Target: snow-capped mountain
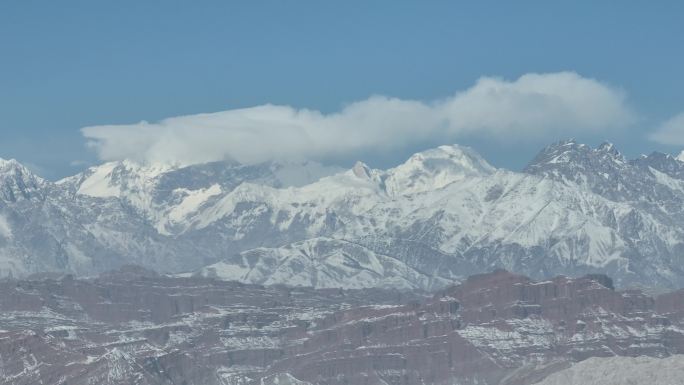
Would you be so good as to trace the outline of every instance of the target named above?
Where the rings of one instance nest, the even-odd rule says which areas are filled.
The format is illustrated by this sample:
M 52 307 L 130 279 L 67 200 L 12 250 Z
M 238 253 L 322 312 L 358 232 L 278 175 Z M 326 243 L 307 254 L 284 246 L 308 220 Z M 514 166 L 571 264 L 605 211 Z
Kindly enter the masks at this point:
M 117 198 L 151 221 L 161 234 L 169 235 L 174 232 L 173 226 L 182 220 L 184 215 L 196 211 L 199 205 L 224 192 L 228 192 L 245 182 L 249 182 L 279 188 L 304 185 L 319 179 L 323 176 L 341 171 L 337 168 L 323 166 L 314 162 L 292 163 L 269 163 L 252 166 L 242 165 L 232 162 L 214 162 L 206 164 L 183 167 L 163 164 L 143 165 L 128 161 L 107 163 L 91 168 L 80 174 L 58 181 L 57 185 L 66 190 L 73 196 L 83 196 L 95 198 Z
M 5 160 L 0 157 L 0 200 L 8 202 L 18 202 L 26 200 L 42 200 L 44 192 L 47 182 L 41 178 L 36 176 L 25 167 L 15 160 Z
M 521 173 L 494 168 L 473 150 L 457 145 L 443 146 L 413 155 L 403 164 L 387 170 L 373 169 L 360 162 L 344 172 L 310 162 L 287 164 L 272 162 L 254 165 L 219 162 L 191 166 L 169 165 L 140 165 L 128 161 L 103 164 L 56 183 L 44 181 L 14 162 L 0 163 L 0 271 L 4 274 L 23 275 L 41 271 L 65 271 L 87 275 L 125 264 L 135 263 L 163 272 L 207 275 L 253 283 L 278 283 L 324 287 L 366 287 L 373 286 L 433 289 L 461 280 L 464 276 L 501 267 L 538 278 L 559 274 L 576 275 L 602 271 L 614 277 L 619 285 L 640 284 L 659 287 L 684 286 L 684 162 L 669 155 L 657 153 L 627 161 L 610 143 L 594 148 L 567 140 L 545 148 Z

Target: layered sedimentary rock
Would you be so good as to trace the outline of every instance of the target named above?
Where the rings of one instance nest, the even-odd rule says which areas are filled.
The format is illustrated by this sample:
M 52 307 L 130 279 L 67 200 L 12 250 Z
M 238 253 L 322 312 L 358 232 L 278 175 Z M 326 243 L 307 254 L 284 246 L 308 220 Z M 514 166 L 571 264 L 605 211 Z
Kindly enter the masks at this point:
M 354 290 L 293 288 L 242 284 L 198 277 L 182 278 L 161 276 L 133 267 L 95 278 L 51 277 L 0 281 L 0 384 L 14 384 L 289 384 L 530 384 L 592 357 L 647 356 L 657 359 L 684 353 L 684 296 L 681 291 L 653 297 L 638 291 L 616 291 L 608 277 L 599 275 L 577 278 L 558 277 L 541 282 L 503 271 L 470 277 L 461 284 L 424 296 L 376 289 Z

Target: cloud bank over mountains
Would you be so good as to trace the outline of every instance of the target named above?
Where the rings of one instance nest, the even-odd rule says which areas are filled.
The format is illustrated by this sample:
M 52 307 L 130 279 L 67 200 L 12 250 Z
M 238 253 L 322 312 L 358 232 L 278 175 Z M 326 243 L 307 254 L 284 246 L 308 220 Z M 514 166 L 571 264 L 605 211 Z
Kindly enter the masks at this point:
M 598 134 L 622 129 L 634 123 L 637 117 L 626 102 L 626 95 L 622 90 L 572 72 L 526 74 L 513 81 L 492 77 L 482 77 L 471 87 L 444 99 L 427 102 L 376 96 L 349 104 L 338 112 L 326 114 L 318 111 L 270 104 L 221 112 L 172 117 L 153 123 L 143 122 L 125 125 L 101 125 L 82 128 L 82 133 L 102 161 L 129 159 L 144 163 L 170 163 L 191 164 L 230 159 L 249 164 L 272 160 L 339 158 L 365 151 L 386 151 L 404 148 L 421 141 L 438 139 L 445 143 L 465 138 L 482 138 L 514 142 L 523 138 L 547 139 L 586 134 Z
M 681 113 L 662 123 L 650 136 L 650 139 L 661 144 L 673 145 L 677 145 L 681 146 L 684 145 L 684 113 Z

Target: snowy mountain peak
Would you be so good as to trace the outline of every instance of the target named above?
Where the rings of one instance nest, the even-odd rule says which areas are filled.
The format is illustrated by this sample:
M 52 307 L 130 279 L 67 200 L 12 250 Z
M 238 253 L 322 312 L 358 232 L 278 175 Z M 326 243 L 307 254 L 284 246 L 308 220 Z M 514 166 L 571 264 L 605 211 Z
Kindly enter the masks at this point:
M 406 195 L 439 189 L 452 183 L 471 177 L 483 177 L 492 174 L 497 170 L 471 148 L 457 145 L 446 145 L 414 154 L 404 163 L 394 168 L 387 170 L 385 184 L 387 191 L 390 195 Z
M 602 152 L 608 153 L 614 156 L 619 156 L 621 155 L 619 151 L 615 148 L 614 144 L 609 142 L 604 142 L 598 146 L 596 150 Z
M 605 143 L 594 149 L 585 145 L 576 145 L 556 144 L 546 148 L 525 168 L 524 172 L 557 180 L 566 183 L 570 182 L 610 200 L 618 202 L 643 202 L 640 204 L 650 204 L 656 202 L 667 207 L 664 212 L 669 212 L 682 203 L 681 193 L 682 189 L 681 183 L 684 179 L 684 163 L 664 153 L 656 152 L 628 161 L 611 143 Z
M 0 157 L 0 174 L 5 175 L 21 175 L 19 174 L 30 176 L 36 178 L 40 178 L 33 174 L 30 170 L 15 159 L 11 159 L 7 160 Z
M 371 177 L 371 171 L 369 167 L 364 163 L 360 161 L 357 161 L 353 167 L 352 170 L 353 174 L 359 178 L 366 179 L 370 179 Z
M 678 160 L 684 162 L 684 149 L 679 155 L 675 157 Z
M 460 167 L 465 171 L 469 171 L 474 174 L 492 174 L 496 169 L 488 163 L 481 155 L 469 147 L 454 144 L 452 145 L 444 145 L 414 154 L 404 165 L 414 165 L 418 163 L 426 164 L 432 162 L 447 161 L 442 163 L 435 163 L 438 165 L 448 165 L 454 167 Z
M 549 173 L 550 170 L 555 170 L 571 168 L 578 170 L 580 169 L 587 170 L 591 168 L 606 168 L 623 167 L 628 162 L 612 143 L 605 142 L 594 149 L 587 145 L 578 143 L 572 139 L 555 143 L 543 149 L 528 165 L 525 170 L 526 172 L 540 174 L 551 174 L 558 176 L 558 172 L 553 172 Z
M 609 142 L 604 142 L 602 143 L 594 149 L 587 145 L 582 143 L 578 143 L 575 139 L 570 139 L 555 143 L 543 149 L 540 153 L 537 158 L 548 158 L 553 155 L 556 164 L 569 161 L 581 157 L 601 156 L 608 155 L 612 157 L 624 160 L 623 156 L 617 149 L 613 143 Z M 535 158 L 532 163 L 537 163 Z
M 630 163 L 635 166 L 639 166 L 645 169 L 652 169 L 651 174 L 658 172 L 662 173 L 672 178 L 680 180 L 684 180 L 684 163 L 670 154 L 655 151 L 647 156 L 644 155 L 631 161 Z M 658 181 L 668 184 L 666 180 L 661 177 Z
M 138 195 L 143 192 L 151 190 L 154 186 L 157 178 L 176 167 L 168 164 L 142 165 L 132 161 L 124 160 L 125 161 L 110 162 L 90 168 L 75 179 L 78 185 L 77 193 L 83 195 L 94 197 L 119 197 L 128 195 L 132 193 Z M 64 180 L 59 183 L 63 184 Z
M 14 159 L 9 159 L 0 158 L 0 170 L 10 167 L 14 165 L 19 165 L 19 162 Z
M 46 187 L 47 182 L 34 174 L 26 167 L 14 159 L 8 160 L 0 158 L 0 199 L 12 202 L 25 199 L 40 199 L 44 195 L 42 190 Z

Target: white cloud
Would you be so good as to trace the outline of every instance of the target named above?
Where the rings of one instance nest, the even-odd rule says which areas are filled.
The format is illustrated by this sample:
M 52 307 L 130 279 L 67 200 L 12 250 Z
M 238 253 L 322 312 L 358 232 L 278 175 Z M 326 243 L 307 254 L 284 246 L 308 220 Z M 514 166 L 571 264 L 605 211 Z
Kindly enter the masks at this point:
M 676 145 L 680 146 L 684 145 L 684 113 L 680 113 L 660 125 L 654 132 L 650 134 L 649 138 L 654 141 L 662 144 L 671 145 Z
M 625 103 L 625 95 L 619 90 L 592 79 L 582 77 L 572 72 L 546 74 L 527 74 L 514 81 L 488 77 L 480 78 L 474 86 L 451 97 L 430 103 L 377 96 L 350 104 L 337 113 L 324 114 L 319 111 L 272 105 L 169 118 L 155 123 L 142 122 L 128 125 L 108 125 L 85 127 L 82 132 L 102 160 L 132 159 L 143 162 L 176 162 L 190 164 L 230 158 L 245 163 L 253 163 L 273 159 L 320 159 L 367 151 L 381 151 L 407 147 L 414 143 L 427 140 L 448 142 L 468 136 L 513 140 L 517 138 L 553 137 L 561 131 L 564 136 L 615 129 L 631 124 L 634 116 Z

